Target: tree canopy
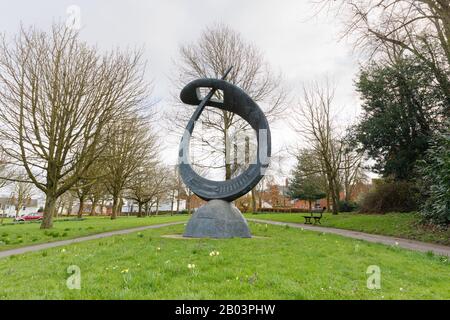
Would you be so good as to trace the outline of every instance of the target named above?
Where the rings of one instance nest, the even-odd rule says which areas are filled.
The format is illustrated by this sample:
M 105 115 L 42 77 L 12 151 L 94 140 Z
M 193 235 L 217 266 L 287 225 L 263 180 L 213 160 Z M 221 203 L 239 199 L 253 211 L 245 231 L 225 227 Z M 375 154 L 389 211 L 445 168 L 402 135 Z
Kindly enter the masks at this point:
M 374 170 L 386 177 L 391 177 L 401 180 L 411 179 L 414 175 L 414 168 L 417 160 L 422 158 L 427 149 L 431 135 L 438 129 L 446 115 L 445 95 L 437 84 L 432 70 L 417 59 L 409 57 L 397 58 L 394 64 L 374 63 L 363 69 L 356 84 L 358 91 L 361 95 L 363 112 L 360 122 L 354 127 L 353 134 L 360 147 L 367 155 L 375 160 Z
M 310 150 L 302 150 L 297 157 L 297 164 L 293 172 L 293 176 L 289 183 L 289 188 L 288 192 L 289 196 L 295 199 L 305 200 L 309 202 L 309 206 L 311 210 L 311 202 L 322 198 L 326 197 L 326 192 L 324 191 L 324 187 L 326 178 L 321 173 L 312 171 L 310 166 L 314 166 L 314 163 L 317 163 L 313 154 Z

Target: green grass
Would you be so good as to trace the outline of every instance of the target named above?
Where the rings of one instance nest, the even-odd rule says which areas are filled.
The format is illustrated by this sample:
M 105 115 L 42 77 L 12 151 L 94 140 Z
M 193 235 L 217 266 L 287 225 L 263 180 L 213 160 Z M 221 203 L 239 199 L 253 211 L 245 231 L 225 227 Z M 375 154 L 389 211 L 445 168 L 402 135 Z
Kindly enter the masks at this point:
M 251 223 L 252 232 L 261 238 L 215 240 L 211 239 L 191 240 L 163 238 L 162 234 L 182 233 L 183 225 L 162 228 L 81 243 L 0 259 L 0 299 L 450 299 L 450 265 L 447 258 L 439 257 L 332 235 L 292 228 Z M 366 286 L 367 277 L 366 270 L 371 264 L 381 267 L 381 290 L 369 290 Z M 79 266 L 81 273 L 81 290 L 70 290 L 65 286 L 69 275 L 66 269 L 72 265 Z M 214 249 L 219 252 L 219 256 L 209 256 Z M 195 269 L 189 269 L 187 264 L 195 264 Z
M 181 221 L 187 220 L 189 216 L 179 215 L 175 216 L 161 216 L 140 218 L 134 217 L 120 217 L 113 221 L 108 217 L 90 217 L 80 221 L 55 221 L 53 229 L 45 230 L 40 230 L 40 223 L 25 223 L 10 225 L 0 225 L 0 251 L 30 245 L 68 239 L 98 233 L 141 226 L 170 222 Z
M 342 213 L 333 216 L 331 213 L 326 213 L 321 220 L 321 226 L 338 228 L 365 232 L 375 234 L 385 235 L 417 240 L 427 242 L 432 242 L 441 244 L 450 245 L 450 228 L 445 231 L 439 230 L 433 230 L 419 224 L 419 218 L 417 213 L 404 213 L 372 214 Z M 269 220 L 285 222 L 304 223 L 303 215 L 309 215 L 306 213 L 261 213 L 256 215 L 250 214 L 245 214 L 247 218 L 265 219 Z

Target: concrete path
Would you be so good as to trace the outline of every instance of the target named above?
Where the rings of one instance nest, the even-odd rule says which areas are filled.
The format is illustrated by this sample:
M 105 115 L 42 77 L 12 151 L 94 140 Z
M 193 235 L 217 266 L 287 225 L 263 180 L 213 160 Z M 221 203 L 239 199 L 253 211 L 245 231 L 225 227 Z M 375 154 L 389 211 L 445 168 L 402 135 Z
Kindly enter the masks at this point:
M 127 234 L 134 232 L 141 231 L 149 229 L 153 229 L 185 223 L 187 223 L 185 221 L 175 222 L 159 224 L 152 225 L 132 228 L 113 231 L 85 236 L 71 239 L 40 244 L 13 249 L 2 251 L 0 251 L 0 258 L 8 257 L 8 256 L 20 254 L 37 251 L 49 248 L 68 245 L 76 243 L 108 237 Z
M 371 234 L 356 231 L 340 229 L 329 227 L 322 227 L 315 225 L 309 225 L 298 223 L 294 223 L 282 222 L 259 219 L 246 219 L 249 221 L 260 223 L 285 226 L 286 225 L 296 228 L 301 228 L 308 230 L 321 232 L 340 235 L 346 237 L 363 240 L 370 242 L 379 243 L 387 245 L 395 245 L 402 248 L 423 252 L 428 252 L 430 251 L 438 255 L 450 256 L 450 246 L 428 243 L 418 241 L 395 237 Z
M 388 245 L 396 245 L 399 247 L 416 251 L 425 252 L 431 251 L 436 254 L 441 255 L 450 256 L 450 246 L 441 245 L 394 237 L 371 234 L 356 231 L 340 229 L 328 227 L 322 227 L 314 225 L 309 225 L 298 223 L 294 223 L 282 222 L 258 219 L 246 219 L 249 221 L 259 223 L 283 226 L 287 225 L 291 227 L 320 232 L 340 235 L 346 237 L 377 243 Z M 40 244 L 2 251 L 0 251 L 0 259 L 8 256 L 37 251 L 49 248 L 68 245 L 81 242 L 109 237 L 118 235 L 122 235 L 149 229 L 155 229 L 185 223 L 185 221 L 180 221 L 139 227 L 119 230 L 85 236 L 77 238 Z

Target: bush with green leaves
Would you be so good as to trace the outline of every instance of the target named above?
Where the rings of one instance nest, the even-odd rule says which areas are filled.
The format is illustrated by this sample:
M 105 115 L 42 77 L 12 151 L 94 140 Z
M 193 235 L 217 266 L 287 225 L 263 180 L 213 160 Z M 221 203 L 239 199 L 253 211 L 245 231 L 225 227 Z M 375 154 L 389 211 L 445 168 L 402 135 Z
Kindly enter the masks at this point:
M 359 211 L 366 213 L 376 213 L 399 212 L 409 212 L 418 210 L 419 206 L 419 191 L 417 187 L 414 183 L 406 181 L 399 181 L 383 180 L 385 179 L 376 181 L 372 187 L 362 198 L 359 204 Z
M 416 58 L 410 56 L 397 59 L 392 65 L 381 62 L 373 62 L 363 68 L 356 82 L 356 89 L 360 93 L 362 102 L 362 114 L 359 122 L 352 130 L 353 139 L 357 142 L 360 150 L 366 152 L 368 156 L 374 160 L 373 170 L 386 178 L 391 177 L 397 180 L 411 180 L 416 178 L 416 161 L 423 158 L 429 146 L 429 142 L 435 131 L 441 126 L 441 120 L 449 110 L 446 101 L 446 95 L 440 87 L 436 85 L 436 80 L 432 68 Z
M 424 221 L 434 224 L 443 225 L 450 225 L 450 121 L 447 128 L 433 139 L 431 146 L 427 152 L 425 160 L 419 164 L 419 172 L 423 175 L 420 182 L 422 191 L 426 199 L 421 209 L 421 211 Z
M 358 206 L 359 205 L 355 202 L 351 201 L 340 200 L 342 201 L 339 201 L 339 212 L 352 212 L 357 210 Z

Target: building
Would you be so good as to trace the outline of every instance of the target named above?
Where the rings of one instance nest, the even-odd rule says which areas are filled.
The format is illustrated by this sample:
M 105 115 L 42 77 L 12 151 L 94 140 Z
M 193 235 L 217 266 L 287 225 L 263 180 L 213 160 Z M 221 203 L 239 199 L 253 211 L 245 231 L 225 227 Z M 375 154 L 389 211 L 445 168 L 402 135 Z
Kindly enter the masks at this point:
M 0 215 L 3 215 L 9 217 L 15 217 L 16 215 L 16 199 L 9 197 L 0 197 Z M 37 199 L 29 199 L 25 202 L 27 203 L 19 209 L 19 216 L 27 214 L 34 213 L 38 211 L 40 207 Z

